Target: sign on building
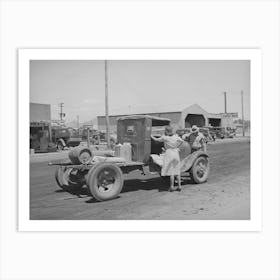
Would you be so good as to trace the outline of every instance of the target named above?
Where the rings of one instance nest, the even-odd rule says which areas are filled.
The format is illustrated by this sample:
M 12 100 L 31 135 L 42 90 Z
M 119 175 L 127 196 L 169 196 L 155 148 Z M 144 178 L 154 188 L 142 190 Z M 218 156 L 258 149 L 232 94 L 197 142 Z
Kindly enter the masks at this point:
M 222 117 L 225 118 L 238 118 L 238 113 L 236 112 L 234 113 L 222 113 Z

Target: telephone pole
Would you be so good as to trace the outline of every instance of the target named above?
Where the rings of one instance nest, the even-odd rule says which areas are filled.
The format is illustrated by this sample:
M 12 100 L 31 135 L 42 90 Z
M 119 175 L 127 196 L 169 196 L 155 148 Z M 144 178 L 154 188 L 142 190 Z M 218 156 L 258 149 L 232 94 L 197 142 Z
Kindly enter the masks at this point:
M 77 127 L 79 131 L 79 115 L 77 115 Z
M 224 94 L 224 103 L 225 113 L 227 113 L 227 92 L 222 93 Z
M 106 123 L 106 128 L 107 140 L 107 144 L 108 150 L 110 147 L 110 135 L 109 118 L 108 100 L 108 71 L 107 60 L 105 60 L 105 105 Z
M 242 105 L 241 103 L 242 107 L 242 128 L 243 134 L 242 132 L 243 138 L 245 136 L 245 132 L 244 117 L 244 103 L 243 96 L 244 94 L 242 89 L 241 91 L 241 101 Z
M 64 119 L 63 118 L 63 114 L 64 116 L 63 111 L 64 103 L 60 103 L 58 104 L 60 107 L 60 111 L 59 116 L 60 114 L 60 120 Z

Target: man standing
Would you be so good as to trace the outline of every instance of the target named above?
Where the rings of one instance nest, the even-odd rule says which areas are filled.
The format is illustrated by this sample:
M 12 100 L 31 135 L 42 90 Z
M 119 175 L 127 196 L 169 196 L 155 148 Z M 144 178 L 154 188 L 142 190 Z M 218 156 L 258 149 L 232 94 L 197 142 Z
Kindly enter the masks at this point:
M 196 151 L 201 150 L 205 152 L 207 151 L 206 144 L 206 139 L 202 133 L 200 131 L 199 133 L 199 128 L 195 125 L 193 125 L 191 129 L 191 132 L 182 136 L 182 139 L 188 141 L 190 144 L 192 150 L 191 151 L 192 153 Z

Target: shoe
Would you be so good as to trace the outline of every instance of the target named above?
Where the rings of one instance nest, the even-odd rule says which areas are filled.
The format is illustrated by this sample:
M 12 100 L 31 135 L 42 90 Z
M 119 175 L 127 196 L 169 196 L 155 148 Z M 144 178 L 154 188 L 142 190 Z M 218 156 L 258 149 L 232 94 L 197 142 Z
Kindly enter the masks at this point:
M 176 190 L 180 192 L 182 189 L 181 187 L 177 187 Z

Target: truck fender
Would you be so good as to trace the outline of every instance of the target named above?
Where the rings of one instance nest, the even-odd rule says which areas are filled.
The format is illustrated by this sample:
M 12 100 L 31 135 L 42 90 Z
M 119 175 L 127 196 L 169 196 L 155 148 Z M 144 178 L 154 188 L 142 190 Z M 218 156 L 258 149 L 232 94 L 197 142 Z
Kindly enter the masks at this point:
M 198 150 L 200 151 L 196 151 L 189 155 L 184 159 L 181 161 L 180 168 L 181 172 L 185 172 L 189 170 L 192 166 L 194 162 L 198 157 L 202 156 L 208 158 L 209 158 L 209 155 L 205 152 Z

